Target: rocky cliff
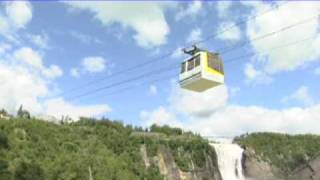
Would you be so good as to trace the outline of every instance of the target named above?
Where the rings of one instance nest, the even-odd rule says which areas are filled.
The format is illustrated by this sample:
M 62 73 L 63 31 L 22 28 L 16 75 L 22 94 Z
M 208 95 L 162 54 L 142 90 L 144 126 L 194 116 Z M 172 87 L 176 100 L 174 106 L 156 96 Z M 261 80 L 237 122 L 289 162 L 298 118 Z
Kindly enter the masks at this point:
M 255 153 L 254 150 L 250 149 L 251 148 L 247 148 L 244 150 L 242 162 L 244 174 L 246 178 L 257 180 L 281 180 L 285 179 L 285 177 L 281 171 L 276 167 L 271 164 L 271 163 L 264 160 Z
M 305 164 L 300 167 L 299 167 L 294 171 L 290 177 L 290 179 L 295 180 L 319 180 L 320 178 L 320 157 L 318 157 L 314 159 Z
M 236 138 L 233 140 L 244 148 L 242 164 L 243 164 L 244 175 L 248 178 L 256 180 L 320 180 L 320 136 L 314 135 L 293 135 L 273 133 L 256 133 L 247 135 Z
M 320 180 L 320 157 L 318 157 L 304 164 L 297 168 L 292 172 L 288 173 L 286 173 L 282 171 L 278 168 L 276 167 L 270 162 L 265 161 L 254 153 L 255 152 L 251 149 L 247 149 L 244 151 L 243 162 L 243 168 L 245 177 L 248 178 L 256 180 Z
M 163 145 L 159 146 L 156 156 L 150 157 L 147 154 L 146 147 L 142 144 L 141 149 L 142 157 L 144 157 L 144 161 L 147 168 L 152 164 L 157 166 L 159 169 L 161 174 L 169 180 L 222 180 L 221 176 L 219 172 L 217 161 L 215 155 L 205 154 L 205 161 L 204 166 L 200 168 L 195 166 L 193 161 L 187 162 L 188 166 L 192 168 L 187 171 L 181 170 L 175 161 L 172 151 L 170 148 Z

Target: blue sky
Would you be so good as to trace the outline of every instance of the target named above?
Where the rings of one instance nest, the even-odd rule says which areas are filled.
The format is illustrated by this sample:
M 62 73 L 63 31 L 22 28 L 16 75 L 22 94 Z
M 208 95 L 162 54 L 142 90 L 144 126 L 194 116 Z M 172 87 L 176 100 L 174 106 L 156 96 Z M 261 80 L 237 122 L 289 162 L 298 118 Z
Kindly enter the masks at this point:
M 281 2 L 277 3 L 263 2 L 204 2 L 200 1 L 186 2 L 90 2 L 79 1 L 63 2 L 38 2 L 19 1 L 1 3 L 0 12 L 0 82 L 2 82 L 0 107 L 14 113 L 21 104 L 35 115 L 44 117 L 54 116 L 60 119 L 62 115 L 69 115 L 75 120 L 80 116 L 103 116 L 123 121 L 130 124 L 146 126 L 153 123 L 173 125 L 199 132 L 205 135 L 236 134 L 255 131 L 276 131 L 294 133 L 320 133 L 320 128 L 314 127 L 320 119 L 319 90 L 320 67 L 319 63 L 320 51 L 319 20 L 316 15 L 320 13 L 320 2 Z M 203 93 L 198 94 L 180 89 L 177 83 L 179 69 L 146 77 L 137 81 L 108 89 L 80 98 L 72 98 L 81 94 L 152 71 L 173 66 L 186 58 L 178 49 L 228 28 L 232 28 L 200 44 L 200 47 L 215 51 L 234 46 L 248 40 L 247 45 L 221 55 L 225 61 L 226 84 Z M 130 72 L 117 73 L 138 64 L 158 58 L 172 51 L 170 56 Z M 259 40 L 255 39 L 269 33 L 302 21 L 306 22 Z M 229 63 L 229 59 L 250 53 L 255 54 Z M 308 40 L 285 47 L 272 49 L 304 39 Z M 160 78 L 164 80 L 158 82 L 138 84 L 142 82 Z M 257 15 L 257 17 L 238 25 L 237 22 Z M 90 85 L 84 85 L 102 78 L 106 79 Z M 125 87 L 127 91 L 119 91 Z

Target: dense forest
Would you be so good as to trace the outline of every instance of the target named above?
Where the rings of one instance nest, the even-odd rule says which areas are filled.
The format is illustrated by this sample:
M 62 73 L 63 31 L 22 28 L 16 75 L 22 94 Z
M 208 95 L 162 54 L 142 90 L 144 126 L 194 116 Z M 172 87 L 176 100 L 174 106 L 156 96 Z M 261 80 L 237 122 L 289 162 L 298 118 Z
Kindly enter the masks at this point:
M 160 145 L 169 147 L 174 155 L 177 165 L 183 170 L 191 169 L 187 162 L 190 160 L 194 161 L 197 167 L 203 166 L 204 158 L 204 150 L 212 154 L 212 150 L 209 146 L 207 141 L 203 139 L 198 135 L 188 132 L 184 132 L 178 128 L 171 128 L 167 126 L 162 127 L 154 125 L 147 129 L 125 125 L 120 122 L 112 121 L 105 119 L 100 120 L 84 118 L 77 122 L 64 124 L 57 124 L 35 119 L 13 118 L 9 120 L 0 119 L 0 180 L 41 180 L 46 179 L 59 180 L 87 180 L 91 178 L 97 180 L 132 180 L 139 179 L 152 180 L 163 179 L 157 167 L 153 166 L 146 168 L 143 162 L 140 152 L 141 145 L 145 144 L 147 148 L 148 156 L 152 156 L 156 154 Z
M 312 159 L 320 155 L 320 136 L 314 135 L 293 135 L 274 133 L 252 133 L 254 134 L 245 135 L 235 138 L 235 142 L 239 144 L 245 148 L 250 148 L 254 150 L 256 154 L 264 160 L 274 165 L 284 172 L 288 174 L 290 173 L 298 167 L 305 164 Z

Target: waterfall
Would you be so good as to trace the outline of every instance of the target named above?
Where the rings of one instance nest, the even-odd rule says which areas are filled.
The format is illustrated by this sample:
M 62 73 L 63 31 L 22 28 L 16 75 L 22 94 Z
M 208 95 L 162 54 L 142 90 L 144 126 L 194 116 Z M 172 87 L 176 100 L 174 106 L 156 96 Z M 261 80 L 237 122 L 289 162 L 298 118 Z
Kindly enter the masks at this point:
M 243 149 L 239 146 L 236 144 L 226 143 L 223 143 L 219 144 L 210 144 L 214 147 L 217 154 L 219 169 L 220 172 L 223 180 L 245 180 L 242 170 L 242 162 L 241 164 L 242 159 Z

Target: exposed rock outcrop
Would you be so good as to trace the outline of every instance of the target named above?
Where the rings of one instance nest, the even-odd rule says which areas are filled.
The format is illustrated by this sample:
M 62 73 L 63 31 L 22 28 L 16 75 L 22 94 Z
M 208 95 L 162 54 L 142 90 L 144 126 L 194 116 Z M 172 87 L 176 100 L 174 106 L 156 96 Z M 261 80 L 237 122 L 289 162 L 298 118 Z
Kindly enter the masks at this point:
M 320 180 L 320 156 L 310 161 L 306 164 L 302 165 L 296 169 L 291 173 L 287 174 L 281 171 L 270 163 L 262 160 L 258 155 L 256 155 L 254 151 L 248 148 L 244 151 L 243 159 L 243 163 L 242 161 L 243 166 L 244 174 L 246 178 L 250 178 L 256 180 Z
M 289 179 L 296 180 L 319 180 L 320 178 L 320 157 L 318 157 L 308 162 L 307 164 L 300 167 L 295 170 L 291 176 L 291 178 Z
M 177 165 L 172 154 L 170 149 L 169 148 L 164 146 L 160 146 L 158 150 L 157 156 L 153 157 L 148 157 L 145 153 L 144 147 L 142 145 L 141 151 L 141 155 L 142 155 L 145 162 L 150 160 L 148 159 L 152 159 L 150 163 L 156 164 L 159 169 L 161 174 L 166 177 L 167 180 L 222 180 L 218 167 L 218 165 L 215 158 L 211 157 L 210 155 L 206 155 L 205 166 L 202 168 L 192 168 L 192 170 L 186 172 L 181 170 Z M 188 163 L 190 163 L 191 167 L 194 167 L 192 161 Z
M 242 161 L 244 174 L 246 178 L 257 180 L 282 180 L 284 179 L 284 175 L 278 169 L 267 162 L 262 160 L 263 159 L 256 155 L 254 151 L 248 148 L 246 148 L 244 152 Z

